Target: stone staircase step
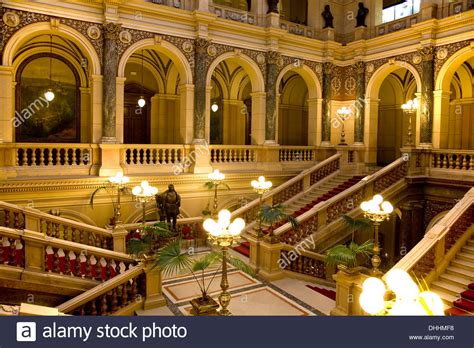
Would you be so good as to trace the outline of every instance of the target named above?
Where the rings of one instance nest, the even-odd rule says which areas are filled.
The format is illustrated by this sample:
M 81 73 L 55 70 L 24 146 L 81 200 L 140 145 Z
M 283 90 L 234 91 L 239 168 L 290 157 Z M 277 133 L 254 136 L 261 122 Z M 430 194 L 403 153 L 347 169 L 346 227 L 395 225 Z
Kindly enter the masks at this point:
M 451 261 L 451 265 L 452 265 L 459 268 L 465 269 L 469 271 L 474 271 L 474 262 L 471 262 L 456 258 L 457 259 L 455 259 Z
M 451 284 L 441 280 L 439 280 L 432 283 L 432 287 L 435 289 L 439 289 L 454 296 L 459 296 L 459 294 L 465 290 L 465 288 Z
M 471 282 L 474 281 L 474 271 L 469 271 L 469 270 L 453 266 L 449 266 L 446 270 L 447 274 L 450 274 L 468 279 L 471 279 Z
M 439 279 L 446 282 L 460 287 L 467 288 L 467 285 L 471 283 L 472 282 L 472 278 L 465 278 L 461 276 L 452 275 L 452 274 L 445 273 L 440 276 Z
M 457 300 L 459 298 L 456 296 L 439 289 L 433 289 L 433 292 L 440 296 L 440 297 L 443 301 L 445 305 L 445 306 L 452 307 L 453 305 L 453 301 Z
M 474 239 L 472 239 L 467 242 L 467 246 L 471 246 L 474 247 Z
M 469 261 L 474 263 L 474 254 L 471 254 L 462 252 L 458 252 L 456 256 L 460 259 L 462 260 Z
M 462 252 L 474 254 L 474 246 L 465 246 L 463 247 L 462 248 Z

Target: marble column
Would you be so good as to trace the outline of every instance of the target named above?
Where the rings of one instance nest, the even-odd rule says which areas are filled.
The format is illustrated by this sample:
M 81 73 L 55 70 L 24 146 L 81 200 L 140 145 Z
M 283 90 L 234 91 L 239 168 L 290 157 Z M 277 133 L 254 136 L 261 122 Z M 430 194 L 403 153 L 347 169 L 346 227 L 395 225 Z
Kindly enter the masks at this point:
M 265 129 L 265 144 L 271 145 L 272 144 L 276 144 L 276 121 L 278 109 L 277 100 L 277 86 L 276 86 L 278 75 L 278 68 L 277 63 L 280 58 L 281 60 L 281 54 L 275 51 L 271 51 L 267 53 L 267 65 L 266 88 L 266 106 Z
M 183 84 L 179 86 L 180 104 L 180 143 L 188 144 L 192 142 L 193 136 L 194 95 L 195 90 L 194 85 L 188 84 Z
M 355 69 L 357 74 L 356 81 L 356 97 L 354 115 L 354 145 L 364 145 L 364 129 L 365 107 L 365 62 L 357 62 L 355 65 Z
M 420 146 L 432 146 L 433 124 L 433 102 L 434 80 L 434 46 L 429 46 L 419 50 L 423 57 L 422 66 L 422 104 L 420 130 Z
M 193 143 L 198 144 L 206 144 L 205 132 L 206 110 L 206 80 L 208 64 L 207 63 L 208 58 L 207 49 L 211 41 L 201 38 L 195 39 L 195 86 L 194 93 L 195 97 L 194 106 L 194 136 Z
M 15 98 L 13 76 L 13 68 L 5 66 L 0 66 L 0 85 L 3 88 L 0 88 L 0 143 L 8 143 L 13 142 L 14 129 L 12 119 L 14 116 L 14 102 Z M 21 109 L 17 112 L 21 113 Z
M 322 124 L 321 128 L 322 136 L 322 141 L 321 145 L 329 146 L 331 139 L 331 106 L 330 106 L 332 94 L 331 87 L 331 83 L 333 67 L 332 63 L 327 62 L 323 64 L 323 87 L 322 95 L 323 93 L 322 114 Z
M 91 80 L 92 96 L 92 107 L 91 114 L 92 112 L 91 125 L 91 143 L 98 143 L 101 141 L 102 133 L 103 115 L 102 117 L 103 110 L 102 103 L 103 95 L 103 75 L 92 75 L 90 79 Z
M 117 143 L 116 124 L 116 101 L 117 95 L 116 84 L 119 55 L 118 54 L 118 36 L 121 28 L 121 24 L 107 23 L 104 26 L 104 45 L 103 68 L 103 119 L 102 136 L 101 143 Z

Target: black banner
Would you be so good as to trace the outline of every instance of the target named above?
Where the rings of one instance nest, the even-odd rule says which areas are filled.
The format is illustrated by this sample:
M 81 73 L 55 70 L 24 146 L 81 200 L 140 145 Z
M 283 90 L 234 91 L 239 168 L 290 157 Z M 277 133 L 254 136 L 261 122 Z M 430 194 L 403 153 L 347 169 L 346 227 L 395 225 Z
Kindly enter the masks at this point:
M 0 348 L 33 347 L 43 348 L 108 347 L 119 348 L 163 346 L 168 347 L 237 347 L 241 348 L 256 347 L 308 347 L 337 348 L 341 347 L 386 348 L 425 347 L 470 348 L 474 347 L 474 317 L 469 317 L 2 317 L 0 321 Z

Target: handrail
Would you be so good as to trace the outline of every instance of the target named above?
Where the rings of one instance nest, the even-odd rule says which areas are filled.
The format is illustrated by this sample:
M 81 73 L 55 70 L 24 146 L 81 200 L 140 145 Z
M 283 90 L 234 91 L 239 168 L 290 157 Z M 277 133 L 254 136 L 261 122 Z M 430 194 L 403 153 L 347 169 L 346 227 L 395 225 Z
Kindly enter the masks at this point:
M 182 225 L 194 223 L 199 223 L 204 221 L 204 218 L 200 216 L 197 217 L 183 218 L 177 220 L 177 225 Z M 130 223 L 128 224 L 124 224 L 120 225 L 120 227 L 128 231 L 129 231 L 140 228 L 144 225 L 141 223 Z M 151 226 L 155 224 L 160 221 L 149 221 L 145 223 L 145 226 Z
M 262 197 L 263 201 L 270 199 L 272 197 L 302 180 L 307 176 L 310 175 L 320 169 L 334 161 L 340 160 L 341 156 L 340 154 L 336 154 L 310 168 L 304 170 L 298 175 L 264 194 Z M 254 208 L 258 207 L 260 200 L 258 198 L 248 203 L 244 206 L 232 212 L 232 218 L 236 218 L 240 216 Z
M 461 200 L 437 223 L 425 234 L 422 240 L 411 249 L 409 253 L 402 258 L 393 268 L 399 268 L 408 272 L 413 270 L 417 273 L 416 268 L 424 268 L 430 271 L 427 273 L 433 273 L 434 269 L 442 260 L 446 265 L 450 260 L 446 255 L 453 245 L 448 245 L 446 238 L 453 230 L 457 222 L 461 221 L 465 214 L 470 213 L 474 206 L 474 188 L 471 188 Z M 421 272 L 426 274 L 421 274 L 429 284 L 432 277 L 425 272 Z M 460 236 L 456 236 L 451 242 L 451 244 L 455 241 L 459 241 Z
M 387 166 L 373 174 L 367 176 L 355 185 L 327 200 L 319 203 L 306 212 L 296 218 L 299 224 L 317 215 L 320 212 L 326 210 L 334 204 L 351 196 L 356 192 L 361 191 L 365 187 L 379 179 L 406 162 L 403 158 L 399 158 Z M 291 223 L 287 223 L 274 231 L 274 235 L 280 235 L 286 232 L 292 228 Z
M 65 313 L 69 313 L 81 306 L 95 299 L 100 296 L 105 294 L 123 284 L 135 278 L 144 272 L 145 266 L 142 262 L 136 266 L 113 278 L 105 282 L 100 284 L 93 288 L 75 297 L 56 307 L 59 311 Z
M 23 207 L 5 202 L 0 200 L 0 210 L 7 209 L 19 211 L 24 213 L 25 215 L 42 219 L 47 220 L 51 222 L 60 224 L 79 229 L 87 230 L 97 234 L 109 237 L 112 237 L 112 232 L 109 230 L 95 226 L 94 226 L 69 219 L 46 213 L 36 209 L 28 207 Z

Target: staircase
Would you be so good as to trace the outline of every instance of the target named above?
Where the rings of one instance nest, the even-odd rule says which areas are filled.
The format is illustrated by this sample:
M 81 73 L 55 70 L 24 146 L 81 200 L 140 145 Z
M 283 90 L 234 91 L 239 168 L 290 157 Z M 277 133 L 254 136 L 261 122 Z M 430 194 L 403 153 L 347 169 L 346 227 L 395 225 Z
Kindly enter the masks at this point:
M 451 261 L 444 274 L 441 275 L 438 280 L 432 283 L 432 290 L 440 296 L 447 306 L 446 313 L 448 315 L 460 316 L 461 315 L 474 315 L 474 238 L 470 238 L 460 252 L 457 253 L 455 258 Z

